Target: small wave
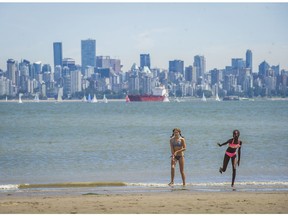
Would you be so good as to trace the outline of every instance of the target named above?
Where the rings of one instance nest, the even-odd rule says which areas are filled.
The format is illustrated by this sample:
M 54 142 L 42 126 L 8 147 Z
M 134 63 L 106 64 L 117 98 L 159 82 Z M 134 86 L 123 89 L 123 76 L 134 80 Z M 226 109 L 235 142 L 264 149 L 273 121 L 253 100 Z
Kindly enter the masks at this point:
M 262 182 L 253 181 L 249 182 L 237 182 L 237 185 L 246 186 L 288 186 L 288 182 L 268 182 Z M 186 186 L 205 187 L 211 187 L 230 186 L 231 184 L 231 182 L 203 182 L 199 183 L 186 183 Z M 126 183 L 127 186 L 149 187 L 167 187 L 168 184 L 158 183 Z M 173 184 L 176 186 L 181 186 L 182 184 L 178 183 L 180 184 Z
M 14 184 L 0 185 L 0 190 L 5 190 L 3 191 L 10 190 L 26 189 L 41 188 L 62 188 L 93 187 L 121 187 L 126 186 L 133 187 L 156 188 L 163 188 L 168 186 L 168 183 L 144 183 L 138 182 L 134 183 L 116 182 L 72 182 L 68 183 L 59 183 L 37 184 Z M 241 186 L 254 187 L 288 187 L 288 182 L 284 181 L 285 182 L 279 181 L 269 181 L 265 182 L 265 181 L 260 182 L 254 181 L 248 182 L 237 182 L 237 185 Z M 198 183 L 187 183 L 186 186 L 197 187 L 218 187 L 229 186 L 232 184 L 229 182 L 202 182 Z M 174 186 L 180 186 L 183 184 L 178 183 Z
M 120 182 L 72 182 L 68 183 L 58 183 L 38 184 L 14 184 L 0 185 L 0 190 L 11 190 L 24 189 L 43 188 L 62 188 L 81 187 L 98 187 L 121 186 L 126 186 L 126 183 Z
M 7 184 L 9 185 L 0 185 L 0 190 L 14 190 L 18 189 L 19 185 Z

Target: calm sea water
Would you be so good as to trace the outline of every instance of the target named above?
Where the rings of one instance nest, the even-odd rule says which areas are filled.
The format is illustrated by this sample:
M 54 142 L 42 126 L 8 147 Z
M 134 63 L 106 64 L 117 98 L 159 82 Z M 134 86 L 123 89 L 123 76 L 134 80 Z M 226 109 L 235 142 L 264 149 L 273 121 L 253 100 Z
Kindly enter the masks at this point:
M 288 144 L 286 140 L 287 136 L 288 116 L 288 101 L 230 101 L 214 102 L 189 101 L 180 103 L 173 102 L 167 103 L 150 102 L 130 103 L 120 102 L 98 103 L 94 104 L 77 102 L 49 103 L 0 103 L 0 185 L 5 189 L 7 185 L 30 184 L 44 184 L 74 182 L 125 182 L 131 185 L 166 185 L 170 180 L 170 154 L 169 139 L 174 127 L 180 127 L 188 145 L 185 154 L 185 170 L 187 183 L 192 185 L 219 184 L 226 182 L 230 184 L 232 172 L 230 163 L 225 174 L 220 175 L 218 170 L 222 163 L 226 147 L 218 147 L 216 143 L 225 141 L 232 137 L 232 129 L 239 129 L 241 133 L 240 139 L 243 143 L 240 168 L 237 168 L 236 185 L 262 184 L 277 184 L 288 185 Z M 182 183 L 177 165 L 175 183 Z

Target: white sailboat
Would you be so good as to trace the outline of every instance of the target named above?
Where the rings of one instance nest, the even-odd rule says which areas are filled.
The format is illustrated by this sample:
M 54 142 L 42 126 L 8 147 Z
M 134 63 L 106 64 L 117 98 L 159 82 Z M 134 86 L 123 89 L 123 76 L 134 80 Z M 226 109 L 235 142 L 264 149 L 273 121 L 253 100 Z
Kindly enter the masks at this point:
M 170 101 L 167 94 L 166 93 L 163 101 L 164 102 L 170 102 Z
M 215 84 L 215 88 L 216 94 L 215 99 L 216 101 L 220 101 L 220 99 L 218 95 L 218 86 L 219 85 Z
M 34 98 L 34 102 L 39 102 L 39 97 L 38 93 L 36 93 Z
M 82 99 L 82 102 L 87 102 L 86 96 L 84 95 Z
M 104 93 L 103 99 L 103 103 L 108 103 L 108 101 Z
M 202 99 L 200 99 L 204 102 L 208 101 L 207 100 L 204 93 L 203 92 Z
M 7 95 L 5 100 L 7 103 L 8 100 Z
M 94 96 L 91 102 L 92 103 L 97 103 L 98 101 L 95 94 L 94 95 Z
M 217 93 L 215 99 L 216 101 L 220 101 L 220 99 Z
M 63 88 L 59 88 L 58 91 L 57 102 L 62 102 Z
M 59 94 L 58 93 L 57 102 L 61 102 L 62 100 L 62 96 Z
M 19 99 L 18 103 L 23 103 L 21 98 L 23 94 L 21 93 L 19 93 Z

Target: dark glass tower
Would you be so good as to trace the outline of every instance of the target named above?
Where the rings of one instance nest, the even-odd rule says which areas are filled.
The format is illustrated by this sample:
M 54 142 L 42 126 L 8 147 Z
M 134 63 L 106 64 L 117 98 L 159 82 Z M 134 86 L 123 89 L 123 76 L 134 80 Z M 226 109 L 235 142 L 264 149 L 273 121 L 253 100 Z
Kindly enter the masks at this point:
M 82 72 L 84 72 L 86 67 L 89 66 L 95 67 L 96 65 L 96 40 L 90 39 L 86 39 L 88 40 L 81 40 L 81 60 Z
M 169 61 L 169 71 L 171 72 L 184 74 L 184 61 L 180 60 L 172 60 L 174 61 Z
M 62 67 L 62 58 L 63 60 L 62 51 L 62 42 L 54 42 L 53 44 L 54 60 L 54 67 L 58 66 L 56 65 L 61 65 Z
M 150 54 L 140 54 L 140 67 L 143 68 L 145 67 L 143 66 L 147 66 L 150 70 L 150 65 L 151 67 L 150 62 Z
M 247 50 L 246 53 L 246 68 L 250 68 L 251 70 L 251 72 L 253 72 L 252 67 L 252 51 L 251 50 Z

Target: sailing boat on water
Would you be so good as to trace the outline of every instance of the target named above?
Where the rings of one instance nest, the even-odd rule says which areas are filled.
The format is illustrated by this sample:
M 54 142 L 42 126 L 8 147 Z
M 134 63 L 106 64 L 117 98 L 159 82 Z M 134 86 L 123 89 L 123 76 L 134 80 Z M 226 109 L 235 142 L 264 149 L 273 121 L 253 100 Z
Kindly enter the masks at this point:
M 92 103 L 97 103 L 98 101 L 95 94 L 94 95 L 94 96 L 91 102 Z
M 204 102 L 208 101 L 207 100 L 203 91 L 202 99 L 200 99 Z
M 59 88 L 58 91 L 57 101 L 55 102 L 62 102 L 63 88 Z
M 103 102 L 106 103 L 108 103 L 108 101 L 105 95 L 105 93 L 103 97 Z
M 38 93 L 36 93 L 34 98 L 34 102 L 39 102 L 39 97 Z
M 165 96 L 163 100 L 163 102 L 170 102 L 170 101 L 167 94 L 165 94 Z
M 91 100 L 91 95 L 89 93 L 88 97 L 87 102 L 90 103 L 92 99 Z
M 87 102 L 86 96 L 84 95 L 82 99 L 82 102 Z
M 219 85 L 215 84 L 215 88 L 216 94 L 215 99 L 216 101 L 220 101 L 220 99 L 218 95 L 218 86 Z
M 216 101 L 220 101 L 220 99 L 217 93 L 215 99 Z
M 128 96 L 129 95 L 126 95 L 125 100 L 126 102 L 130 102 L 130 100 Z
M 18 103 L 23 103 L 21 98 L 23 94 L 21 93 L 19 93 L 19 99 Z

